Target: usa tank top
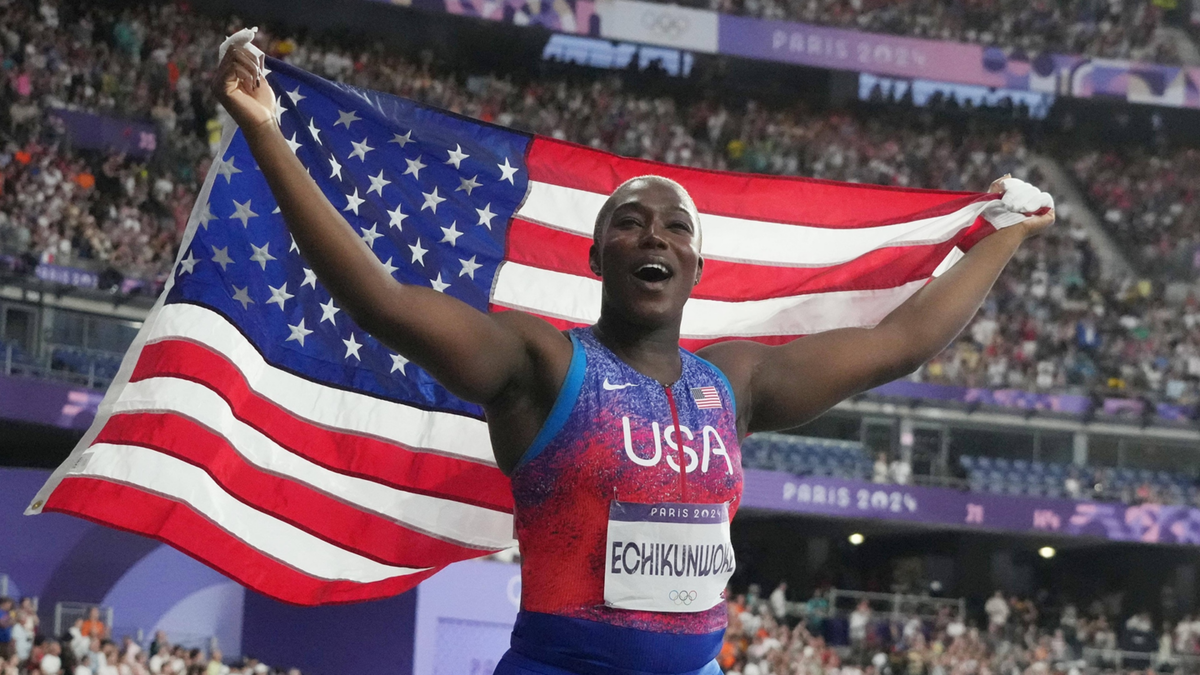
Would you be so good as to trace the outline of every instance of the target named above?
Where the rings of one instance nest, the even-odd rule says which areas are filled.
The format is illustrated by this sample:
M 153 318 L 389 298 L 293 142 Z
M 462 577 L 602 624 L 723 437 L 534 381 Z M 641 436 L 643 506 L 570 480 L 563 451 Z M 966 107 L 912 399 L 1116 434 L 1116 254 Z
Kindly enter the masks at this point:
M 522 601 L 511 651 L 576 672 L 625 670 L 631 672 L 682 673 L 703 670 L 719 652 L 728 614 L 723 603 L 699 612 L 668 613 L 618 609 L 605 605 L 604 578 L 606 531 L 612 502 L 727 504 L 730 520 L 739 505 L 743 481 L 733 390 L 720 369 L 681 348 L 682 374 L 669 388 L 631 368 L 597 340 L 589 327 L 568 331 L 574 348 L 569 371 L 547 421 L 512 474 L 515 526 L 522 557 Z

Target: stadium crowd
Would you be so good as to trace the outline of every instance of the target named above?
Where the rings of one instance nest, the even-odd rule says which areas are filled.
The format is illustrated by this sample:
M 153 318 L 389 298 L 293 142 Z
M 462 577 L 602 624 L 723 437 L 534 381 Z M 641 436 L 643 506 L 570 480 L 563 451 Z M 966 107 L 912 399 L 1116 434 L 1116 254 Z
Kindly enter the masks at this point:
M 275 669 L 253 658 L 243 658 L 231 664 L 224 663 L 220 649 L 204 650 L 171 644 L 164 632 L 158 632 L 145 648 L 130 636 L 116 637 L 102 619 L 98 608 L 92 607 L 87 618 L 78 618 L 62 636 L 47 635 L 30 598 L 24 598 L 16 605 L 11 598 L 0 597 L 0 675 L 302 675 L 298 669 Z
M 707 0 L 708 7 L 720 12 L 778 20 L 789 20 L 848 28 L 869 32 L 973 43 L 1010 49 L 1029 54 L 1051 52 L 1111 58 L 1126 58 L 1172 64 L 1179 63 L 1179 53 L 1173 42 L 1155 34 L 1165 13 L 1159 3 L 1125 0 L 934 0 Z
M 220 39 L 241 24 L 196 16 L 177 4 L 145 4 L 119 11 L 90 5 L 12 0 L 0 4 L 0 59 L 5 75 L 0 96 L 0 248 L 11 264 L 28 269 L 39 262 L 92 267 L 113 280 L 129 277 L 165 279 L 222 123 L 207 87 Z M 893 185 L 980 191 L 1005 172 L 1037 182 L 1041 177 L 1029 168 L 1030 150 L 1014 109 L 972 110 L 943 99 L 923 108 L 881 99 L 847 111 L 813 112 L 800 107 L 776 109 L 754 103 L 724 104 L 714 98 L 676 99 L 650 87 L 632 88 L 628 80 L 546 64 L 541 72 L 497 75 L 469 74 L 438 68 L 430 54 L 416 60 L 388 51 L 262 33 L 258 42 L 271 54 L 323 76 L 408 97 L 480 119 L 634 156 L 697 167 L 796 175 Z M 1024 246 L 965 335 L 913 377 L 930 381 L 977 386 L 1144 395 L 1185 404 L 1196 401 L 1200 372 L 1200 312 L 1193 297 L 1182 309 L 1164 303 L 1161 286 L 1137 279 L 1104 279 L 1085 234 L 1070 224 L 1070 205 L 1061 205 L 1058 231 Z M 1119 226 L 1137 228 L 1148 219 L 1195 241 L 1186 168 L 1167 167 L 1150 159 L 1119 167 L 1085 158 L 1075 164 L 1098 200 L 1118 191 L 1129 206 L 1112 217 Z M 155 120 L 161 141 L 151 160 L 71 149 L 48 111 L 62 107 Z
M 1099 599 L 1082 610 L 1071 604 L 1051 609 L 1043 598 L 1006 597 L 1000 590 L 985 602 L 976 620 L 962 615 L 950 602 L 899 611 L 881 610 L 862 599 L 852 611 L 834 608 L 822 588 L 804 603 L 787 602 L 786 584 L 781 584 L 767 597 L 758 597 L 755 584 L 748 594 L 735 595 L 728 603 L 729 626 L 718 662 L 727 674 L 752 675 L 927 675 L 1089 673 L 1192 672 L 1200 661 L 1200 617 L 1185 614 L 1156 627 L 1149 611 L 1120 612 L 1120 596 Z

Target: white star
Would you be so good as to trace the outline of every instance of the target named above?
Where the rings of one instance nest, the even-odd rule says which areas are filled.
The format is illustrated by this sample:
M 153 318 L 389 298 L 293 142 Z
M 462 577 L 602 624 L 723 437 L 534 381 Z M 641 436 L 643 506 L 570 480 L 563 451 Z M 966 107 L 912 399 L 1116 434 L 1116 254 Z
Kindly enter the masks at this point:
M 351 124 L 355 121 L 362 119 L 358 117 L 355 111 L 346 112 L 339 110 L 339 117 L 335 124 L 335 126 L 344 124 L 347 130 L 349 130 Z
M 289 248 L 289 252 L 296 251 L 294 252 L 299 252 L 299 249 L 294 238 L 294 235 L 289 234 L 291 243 Z
M 431 193 L 422 193 L 424 199 L 424 203 L 420 210 L 424 210 L 429 207 L 435 215 L 438 204 L 445 201 L 445 198 L 439 197 L 436 185 Z
M 484 209 L 475 209 L 479 217 L 479 221 L 476 225 L 485 225 L 490 231 L 492 224 L 492 220 L 497 214 L 490 212 L 490 203 L 485 205 Z
M 254 252 L 250 259 L 252 261 L 259 262 L 262 269 L 265 270 L 267 261 L 274 260 L 277 259 L 269 254 L 269 242 L 266 242 L 262 248 L 256 246 L 251 243 L 250 246 Z
M 474 189 L 480 187 L 481 183 L 477 182 L 477 175 L 469 179 L 459 178 L 461 186 L 454 191 L 466 191 L 469 197 Z
M 207 229 L 209 222 L 217 218 L 211 213 L 210 203 L 206 202 L 203 211 L 198 217 L 198 223 L 206 229 Z
M 287 325 L 291 332 L 291 335 L 284 341 L 296 340 L 303 348 L 305 337 L 314 332 L 305 328 L 303 317 L 297 325 Z
M 301 284 L 301 286 L 309 285 L 315 290 L 317 279 L 315 272 L 308 267 L 303 268 L 304 279 Z
M 427 166 L 420 161 L 420 156 L 413 160 L 405 159 L 408 168 L 407 168 L 403 175 L 413 175 L 415 179 L 419 179 L 419 171 Z
M 351 142 L 354 149 L 350 155 L 352 157 L 357 156 L 360 160 L 365 162 L 365 155 L 374 149 L 368 145 L 368 140 L 365 136 L 362 142 Z
M 218 164 L 215 169 L 218 174 L 226 178 L 228 184 L 230 183 L 232 174 L 241 173 L 242 171 L 234 166 L 234 164 L 236 157 L 231 157 L 227 160 L 217 159 Z
M 318 144 L 321 142 L 319 136 L 320 130 L 315 127 L 315 118 L 311 118 L 308 126 L 308 130 L 310 134 Z
M 348 205 L 342 209 L 345 211 L 352 211 L 356 216 L 359 215 L 359 206 L 366 201 L 359 197 L 357 188 L 355 188 L 353 195 L 347 195 Z
M 235 292 L 233 296 L 234 300 L 242 304 L 244 310 L 248 309 L 248 304 L 257 304 L 248 296 L 248 287 L 238 288 L 235 284 L 233 287 Z
M 211 247 L 214 253 L 212 261 L 222 266 L 222 271 L 226 271 L 229 264 L 233 264 L 234 262 L 228 255 L 228 247 L 218 249 L 217 247 L 213 246 Z
M 367 175 L 371 183 L 371 187 L 368 190 L 368 194 L 373 191 L 382 196 L 382 188 L 392 182 L 383 178 L 383 170 L 381 169 L 377 176 L 373 176 Z
M 281 212 L 279 207 L 278 205 L 271 211 L 272 215 L 280 214 Z
M 398 134 L 394 134 L 394 138 L 388 142 L 391 143 L 395 143 L 399 144 L 401 148 L 404 148 L 408 143 L 412 142 L 411 135 L 411 129 L 403 135 Z
M 452 151 L 448 151 L 449 158 L 444 164 L 453 164 L 456 170 L 461 168 L 460 166 L 462 161 L 470 156 L 462 151 L 460 144 L 456 144 L 456 149 Z
M 296 140 L 297 132 L 293 132 L 291 139 L 285 139 L 289 147 L 294 154 L 297 154 L 297 150 L 303 145 Z
M 432 286 L 436 291 L 444 293 L 446 288 L 448 288 L 450 284 L 442 281 L 440 271 L 437 278 L 431 281 Z
M 507 157 L 506 157 L 503 165 L 497 165 L 502 174 L 500 180 L 506 180 L 515 186 L 514 177 L 519 168 L 511 166 Z
M 277 122 L 277 125 L 280 125 L 283 112 L 285 111 L 282 104 L 282 97 L 277 96 L 273 113 Z
M 259 215 L 251 211 L 251 200 L 248 199 L 245 203 L 240 203 L 235 200 L 233 200 L 236 210 L 230 217 L 230 219 L 238 219 L 242 221 L 244 227 L 248 227 L 248 220 Z
M 460 263 L 462 263 L 462 269 L 460 273 L 460 277 L 465 275 L 474 280 L 474 272 L 483 266 L 475 261 L 477 256 L 473 255 L 469 260 L 465 259 L 460 259 Z
M 385 235 L 377 232 L 377 224 L 373 224 L 370 228 L 363 228 L 360 236 L 369 247 L 373 249 L 373 244 L 375 240 Z
M 308 97 L 301 94 L 298 85 L 297 88 L 290 92 L 286 92 L 289 97 L 292 100 L 293 104 L 298 104 L 298 102 Z
M 462 235 L 462 233 L 456 230 L 456 222 L 455 220 L 449 228 L 440 228 L 444 234 L 443 239 L 438 243 L 450 243 L 452 247 L 456 245 L 456 239 Z
M 181 276 L 186 273 L 192 273 L 195 265 L 198 261 L 193 255 L 192 251 L 190 249 L 186 258 L 180 260 L 179 267 L 179 275 Z
M 329 159 L 331 164 L 331 173 L 330 178 L 336 177 L 340 179 L 342 178 L 341 173 L 342 166 L 337 162 L 335 157 L 331 154 Z
M 322 315 L 321 322 L 328 321 L 336 327 L 336 322 L 335 315 L 341 310 L 335 306 L 332 298 L 330 298 L 328 302 L 319 304 L 322 310 Z
M 409 245 L 409 247 L 412 252 L 412 263 L 415 264 L 419 263 L 424 265 L 423 257 L 428 251 L 421 246 L 419 237 L 415 245 Z
M 267 302 L 267 304 L 277 303 L 281 310 L 285 309 L 285 301 L 294 297 L 292 294 L 287 293 L 287 285 L 285 282 L 281 287 L 277 288 L 268 286 L 271 293 L 271 297 Z
M 398 370 L 406 376 L 405 367 L 409 362 L 408 359 L 398 354 L 391 354 L 392 363 L 392 367 L 390 372 L 394 372 Z
M 389 257 L 387 261 L 381 264 L 390 276 L 399 268 L 392 264 L 393 257 Z
M 402 213 L 400 204 L 395 209 L 387 212 L 390 217 L 389 225 L 398 228 L 402 230 L 402 223 L 404 219 L 408 217 L 408 215 Z
M 348 340 L 342 340 L 344 345 L 346 346 L 346 353 L 344 358 L 348 359 L 352 356 L 358 360 L 361 361 L 358 351 L 362 345 L 356 342 L 356 341 L 352 332 Z

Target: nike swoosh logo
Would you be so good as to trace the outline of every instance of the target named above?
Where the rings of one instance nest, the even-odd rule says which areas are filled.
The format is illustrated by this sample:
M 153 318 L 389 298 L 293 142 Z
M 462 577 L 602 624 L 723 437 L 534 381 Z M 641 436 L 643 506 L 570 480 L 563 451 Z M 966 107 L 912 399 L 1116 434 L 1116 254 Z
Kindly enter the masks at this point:
M 605 377 L 602 387 L 607 391 L 611 391 L 623 389 L 629 387 L 637 386 L 637 383 L 611 384 Z

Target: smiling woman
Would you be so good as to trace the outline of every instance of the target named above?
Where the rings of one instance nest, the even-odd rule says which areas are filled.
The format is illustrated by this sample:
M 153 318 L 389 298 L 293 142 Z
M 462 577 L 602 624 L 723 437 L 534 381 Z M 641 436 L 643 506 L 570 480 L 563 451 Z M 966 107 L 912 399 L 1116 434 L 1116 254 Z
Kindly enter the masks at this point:
M 684 309 L 703 272 L 700 216 L 687 190 L 669 179 L 646 175 L 625 182 L 599 207 L 587 262 L 599 281 L 599 317 L 594 326 L 562 331 L 543 319 L 518 310 L 486 314 L 436 289 L 398 283 L 312 180 L 282 134 L 260 63 L 246 48 L 228 50 L 214 79 L 217 97 L 239 125 L 301 254 L 340 307 L 361 327 L 402 357 L 419 366 L 457 397 L 483 406 L 496 464 L 512 478 L 515 528 L 523 556 L 521 607 L 510 650 L 496 669 L 503 674 L 639 673 L 714 675 L 726 619 L 721 594 L 735 564 L 728 531 L 742 494 L 739 441 L 748 432 L 793 427 L 817 415 L 846 397 L 906 373 L 941 350 L 964 326 L 1023 239 L 1052 223 L 1054 212 L 1028 217 L 976 243 L 960 262 L 918 290 L 872 328 L 840 328 L 775 346 L 733 339 L 690 353 L 679 346 Z M 760 322 L 787 312 L 770 302 L 754 304 Z M 715 305 L 697 301 L 695 311 L 707 312 Z

